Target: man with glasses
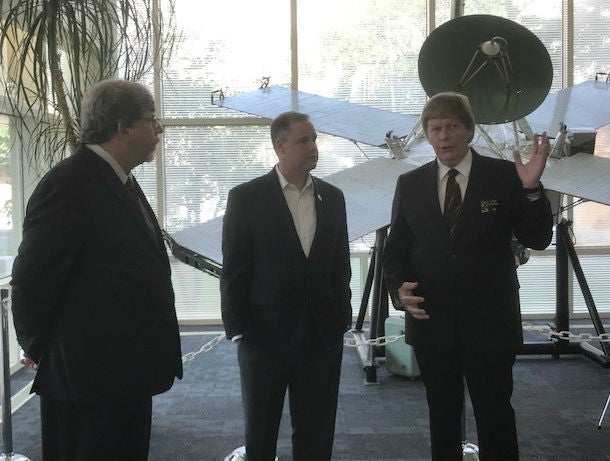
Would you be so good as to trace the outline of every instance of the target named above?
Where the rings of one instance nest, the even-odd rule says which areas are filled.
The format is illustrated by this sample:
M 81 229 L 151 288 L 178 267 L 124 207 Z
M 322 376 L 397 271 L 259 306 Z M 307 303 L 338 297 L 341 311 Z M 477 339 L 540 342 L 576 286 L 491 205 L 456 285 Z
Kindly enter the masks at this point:
M 43 177 L 30 198 L 23 226 L 23 240 L 13 267 L 12 282 L 12 307 L 18 339 L 25 353 L 24 364 L 38 367 L 32 390 L 40 395 L 43 460 L 145 460 L 148 456 L 151 424 L 152 396 L 168 390 L 176 377 L 182 378 L 181 351 L 169 262 L 159 226 L 151 208 L 132 174 L 134 167 L 151 160 L 163 129 L 155 117 L 153 97 L 143 85 L 121 80 L 106 80 L 93 85 L 85 94 L 81 110 L 81 144 L 73 155 L 58 164 Z

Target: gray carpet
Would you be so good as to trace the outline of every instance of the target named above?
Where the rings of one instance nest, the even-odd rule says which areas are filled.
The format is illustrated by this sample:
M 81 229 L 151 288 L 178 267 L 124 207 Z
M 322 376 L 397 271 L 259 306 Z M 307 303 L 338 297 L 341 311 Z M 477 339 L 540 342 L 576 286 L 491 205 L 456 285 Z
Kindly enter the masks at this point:
M 580 355 L 569 355 L 556 360 L 550 357 L 535 356 L 519 357 L 514 369 L 515 387 L 513 403 L 516 411 L 522 460 L 551 461 L 610 461 L 610 411 L 600 431 L 596 427 L 610 389 L 610 372 Z M 223 340 L 216 348 L 185 363 L 185 377 L 168 392 L 155 398 L 150 460 L 221 461 L 236 448 L 243 445 L 243 425 L 235 345 Z M 347 461 L 372 461 L 429 460 L 427 417 L 424 388 L 420 380 L 389 375 L 383 367 L 378 370 L 379 385 L 365 386 L 361 361 L 355 349 L 345 348 L 333 459 Z M 38 398 L 34 397 L 13 416 L 13 451 L 26 455 L 33 461 L 41 460 Z M 284 415 L 278 446 L 279 461 L 290 460 L 290 427 L 288 413 Z M 214 337 L 209 335 L 183 336 L 183 352 L 195 351 Z M 32 377 L 31 372 L 19 372 L 13 379 L 13 391 Z M 468 441 L 476 442 L 472 411 L 468 408 L 467 423 Z M 202 331 L 201 327 L 184 329 Z

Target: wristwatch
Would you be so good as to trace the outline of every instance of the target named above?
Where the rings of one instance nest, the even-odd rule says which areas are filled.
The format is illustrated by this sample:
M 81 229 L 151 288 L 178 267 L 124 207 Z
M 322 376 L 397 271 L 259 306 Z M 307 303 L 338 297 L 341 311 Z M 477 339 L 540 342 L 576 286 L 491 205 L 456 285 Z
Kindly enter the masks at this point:
M 523 191 L 527 194 L 533 194 L 541 192 L 543 188 L 541 183 L 539 181 L 538 185 L 532 188 L 525 188 L 524 186 Z

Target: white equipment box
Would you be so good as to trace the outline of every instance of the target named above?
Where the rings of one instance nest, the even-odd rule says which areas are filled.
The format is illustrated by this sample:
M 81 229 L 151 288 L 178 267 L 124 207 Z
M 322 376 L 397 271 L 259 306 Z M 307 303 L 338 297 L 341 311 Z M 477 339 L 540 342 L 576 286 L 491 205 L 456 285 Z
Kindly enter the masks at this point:
M 386 344 L 385 349 L 385 362 L 386 368 L 391 374 L 398 375 L 414 378 L 420 376 L 420 372 L 412 346 L 406 344 L 404 338 L 394 342 Z M 385 335 L 404 335 L 405 331 L 405 320 L 404 315 L 400 316 L 389 316 L 385 321 Z

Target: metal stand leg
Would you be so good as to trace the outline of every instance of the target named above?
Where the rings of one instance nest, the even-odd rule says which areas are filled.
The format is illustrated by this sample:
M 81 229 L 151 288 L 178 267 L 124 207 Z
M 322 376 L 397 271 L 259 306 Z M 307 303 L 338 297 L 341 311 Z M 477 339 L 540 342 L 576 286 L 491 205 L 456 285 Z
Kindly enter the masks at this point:
M 605 416 L 605 414 L 607 410 L 610 403 L 610 392 L 607 399 L 603 410 L 598 423 L 598 430 L 601 430 L 602 422 Z
M 245 446 L 244 446 L 237 448 L 232 452 L 224 458 L 224 461 L 247 461 L 246 450 Z M 276 455 L 275 461 L 278 461 L 278 457 Z
M 245 446 L 242 446 L 237 448 L 224 458 L 224 461 L 245 461 L 246 459 L 246 453 Z
M 13 452 L 12 433 L 12 418 L 11 397 L 10 378 L 9 355 L 8 332 L 8 315 L 7 308 L 9 293 L 9 289 L 0 289 L 1 333 L 0 338 L 2 350 L 3 378 L 0 382 L 0 400 L 2 403 L 2 416 L 3 448 L 0 460 L 5 461 L 29 461 L 28 457 Z
M 477 445 L 464 441 L 462 446 L 463 450 L 463 461 L 479 461 L 479 450 Z
M 376 244 L 372 254 L 365 288 L 355 329 L 351 330 L 355 339 L 364 343 L 368 339 L 373 340 L 384 335 L 384 323 L 388 315 L 388 296 L 387 289 L 382 276 L 382 254 L 388 227 L 376 230 Z M 386 353 L 377 346 L 363 344 L 356 348 L 361 359 L 365 373 L 364 385 L 378 385 L 377 374 L 378 363 L 376 359 Z M 369 338 L 365 337 L 362 327 L 372 289 L 372 301 Z
M 466 431 L 466 400 L 465 395 L 467 387 L 465 381 L 464 383 L 463 409 L 462 414 L 462 451 L 463 461 L 479 461 L 479 449 L 477 445 L 473 443 L 469 443 L 467 440 Z

